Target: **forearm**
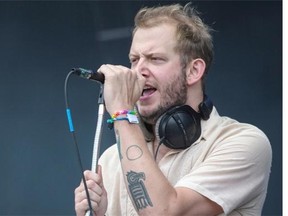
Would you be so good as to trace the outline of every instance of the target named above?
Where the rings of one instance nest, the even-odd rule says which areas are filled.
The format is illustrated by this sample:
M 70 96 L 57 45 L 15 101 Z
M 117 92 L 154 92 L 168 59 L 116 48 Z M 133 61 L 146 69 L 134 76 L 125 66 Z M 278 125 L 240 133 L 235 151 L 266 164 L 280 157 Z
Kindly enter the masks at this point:
M 130 124 L 127 122 L 120 121 L 115 124 L 115 129 L 120 159 L 127 190 L 136 210 L 137 210 L 139 215 L 161 215 L 168 211 L 169 201 L 176 197 L 176 191 L 169 183 L 155 162 L 148 148 L 140 127 L 136 124 Z

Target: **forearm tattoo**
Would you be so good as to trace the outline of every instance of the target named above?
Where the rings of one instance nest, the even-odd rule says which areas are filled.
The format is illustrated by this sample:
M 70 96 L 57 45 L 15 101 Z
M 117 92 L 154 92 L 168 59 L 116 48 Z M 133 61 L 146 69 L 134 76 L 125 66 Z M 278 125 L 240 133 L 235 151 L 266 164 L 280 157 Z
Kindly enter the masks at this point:
M 127 159 L 131 161 L 139 159 L 143 154 L 143 152 L 141 148 L 137 145 L 132 145 L 128 147 L 126 153 L 126 155 Z
M 139 173 L 132 171 L 131 171 L 126 174 L 127 178 L 129 191 L 131 195 L 131 197 L 138 211 L 147 207 L 150 206 L 152 207 L 153 205 L 151 200 L 146 189 L 145 184 L 144 186 L 145 175 L 143 172 L 139 172 Z
M 119 157 L 121 161 L 123 158 L 122 154 L 121 153 L 120 138 L 120 136 L 118 130 L 115 131 L 116 139 L 116 140 L 118 151 Z

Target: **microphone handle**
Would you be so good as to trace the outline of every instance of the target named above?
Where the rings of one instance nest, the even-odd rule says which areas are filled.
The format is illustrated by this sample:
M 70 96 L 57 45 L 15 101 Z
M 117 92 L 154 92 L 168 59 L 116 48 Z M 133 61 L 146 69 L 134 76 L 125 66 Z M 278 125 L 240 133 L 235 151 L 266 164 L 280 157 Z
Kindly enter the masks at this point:
M 77 75 L 83 78 L 96 81 L 100 82 L 100 83 L 104 84 L 105 78 L 104 74 L 96 71 L 97 72 L 90 70 L 89 70 L 82 68 L 73 68 L 72 71 Z

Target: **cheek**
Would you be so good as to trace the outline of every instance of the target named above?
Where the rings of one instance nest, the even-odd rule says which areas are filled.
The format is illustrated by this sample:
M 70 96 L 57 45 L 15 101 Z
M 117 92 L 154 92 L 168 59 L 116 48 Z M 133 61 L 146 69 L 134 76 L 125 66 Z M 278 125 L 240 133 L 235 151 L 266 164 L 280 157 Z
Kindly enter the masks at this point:
M 168 88 L 173 91 L 174 88 L 175 90 L 180 86 L 185 85 L 185 80 L 183 79 L 183 75 L 180 73 L 175 73 L 175 71 L 174 70 L 173 74 L 166 75 L 160 83 L 159 81 L 159 87 L 161 90 L 162 91 L 167 91 Z
M 166 65 L 164 66 L 166 67 L 156 68 L 155 67 L 154 73 L 153 73 L 156 80 L 157 80 L 160 87 L 163 85 L 165 85 L 168 83 L 170 83 L 176 79 L 178 79 L 182 72 L 180 65 L 176 64 L 177 63 L 173 64 L 171 63 Z

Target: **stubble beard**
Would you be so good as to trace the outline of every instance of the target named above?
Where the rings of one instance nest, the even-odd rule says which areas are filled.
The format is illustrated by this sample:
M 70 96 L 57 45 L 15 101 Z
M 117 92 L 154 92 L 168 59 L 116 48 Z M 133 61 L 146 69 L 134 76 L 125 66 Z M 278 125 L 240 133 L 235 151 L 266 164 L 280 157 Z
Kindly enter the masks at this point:
M 184 105 L 187 100 L 187 94 L 186 77 L 184 71 L 181 71 L 183 72 L 170 83 L 167 86 L 164 90 L 165 93 L 163 95 L 160 100 L 160 104 L 159 105 L 155 110 L 155 111 L 150 113 L 150 114 L 145 116 L 141 116 L 144 122 L 154 125 L 160 116 L 164 113 L 170 108 L 171 108 L 175 106 Z

